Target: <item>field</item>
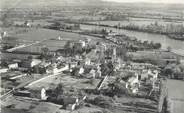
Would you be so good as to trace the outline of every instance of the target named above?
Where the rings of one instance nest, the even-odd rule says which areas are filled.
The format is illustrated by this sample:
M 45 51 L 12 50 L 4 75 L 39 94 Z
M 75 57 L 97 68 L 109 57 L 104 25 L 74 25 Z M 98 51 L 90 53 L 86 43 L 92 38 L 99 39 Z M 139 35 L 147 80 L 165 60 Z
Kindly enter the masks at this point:
M 137 59 L 141 59 L 145 58 L 146 59 L 158 59 L 156 60 L 161 59 L 174 59 L 176 56 L 177 55 L 173 53 L 160 50 L 161 51 L 140 51 L 134 52 L 130 52 L 128 53 L 133 55 L 133 58 Z
M 154 24 L 157 20 L 158 25 L 161 25 L 166 26 L 167 24 L 171 24 L 171 23 L 175 25 L 178 25 L 183 23 L 180 21 L 172 23 L 174 22 L 171 22 L 162 20 L 154 19 L 139 18 L 130 18 L 128 22 L 127 20 L 121 21 L 102 21 L 88 22 L 90 23 L 99 24 L 108 25 L 112 26 L 120 24 L 122 26 L 126 26 L 130 24 L 133 24 L 139 26 L 146 26 L 152 24 Z
M 1 113 L 71 113 L 71 112 L 71 111 L 63 109 L 61 109 L 62 105 L 59 105 L 48 102 L 41 102 L 35 99 L 26 98 L 22 97 L 13 97 L 9 98 L 9 99 L 6 104 L 12 106 L 12 109 L 8 108 L 3 108 L 1 109 Z M 84 106 L 84 107 L 81 108 L 74 111 L 73 110 L 72 113 L 101 113 L 101 108 L 93 108 Z
M 91 89 L 95 89 L 100 80 L 96 79 L 94 82 L 94 84 L 97 84 L 95 85 L 93 85 L 86 82 L 90 79 L 88 79 L 82 78 L 84 79 L 76 78 L 68 75 L 62 74 L 60 74 L 55 76 L 49 77 L 39 82 L 29 86 L 26 88 L 33 89 L 39 89 L 43 87 L 48 88 L 52 85 L 50 84 L 54 85 L 58 85 L 56 84 L 62 83 L 64 87 L 73 87 L 79 89 L 83 89 L 87 88 Z
M 170 101 L 171 99 L 171 113 L 184 113 L 184 107 L 183 109 L 184 103 L 184 94 L 183 96 L 184 92 L 184 81 L 174 80 L 169 80 L 167 81 L 168 93 L 168 97 Z
M 50 49 L 48 50 L 54 51 L 63 47 L 66 42 L 66 40 L 70 40 L 75 41 L 82 40 L 88 38 L 92 40 L 91 43 L 94 44 L 97 42 L 102 41 L 102 39 L 90 36 L 82 35 L 76 34 L 78 33 L 74 33 L 59 31 L 55 30 L 45 29 L 37 28 L 39 29 L 33 28 L 28 29 L 28 31 L 23 33 L 14 35 L 14 37 L 18 38 L 18 40 L 19 42 L 24 44 L 28 43 L 32 43 L 36 41 L 38 41 L 47 40 L 38 44 L 27 47 L 18 50 L 21 51 L 27 51 L 32 52 L 41 51 L 39 50 L 43 47 L 47 47 Z M 59 35 L 63 40 L 58 40 Z M 53 40 L 50 40 L 51 39 Z

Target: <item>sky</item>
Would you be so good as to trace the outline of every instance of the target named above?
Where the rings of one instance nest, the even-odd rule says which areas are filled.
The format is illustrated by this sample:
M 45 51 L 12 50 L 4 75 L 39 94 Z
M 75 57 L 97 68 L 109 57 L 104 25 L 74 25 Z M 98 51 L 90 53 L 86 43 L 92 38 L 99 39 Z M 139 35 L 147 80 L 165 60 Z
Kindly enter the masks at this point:
M 106 1 L 121 2 L 142 2 L 155 3 L 176 3 L 179 4 L 177 3 L 181 4 L 180 3 L 184 4 L 184 0 L 103 0 Z

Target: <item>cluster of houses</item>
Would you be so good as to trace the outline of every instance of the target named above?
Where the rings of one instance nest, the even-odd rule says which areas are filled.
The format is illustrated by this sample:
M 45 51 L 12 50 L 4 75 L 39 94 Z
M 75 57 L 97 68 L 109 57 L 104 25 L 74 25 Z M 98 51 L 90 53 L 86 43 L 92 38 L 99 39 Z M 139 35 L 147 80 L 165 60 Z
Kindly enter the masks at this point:
M 6 68 L 4 68 L 0 69 L 0 73 L 4 73 L 10 70 L 18 70 L 22 72 L 24 72 L 24 74 L 17 75 L 12 78 L 13 79 L 24 77 L 33 73 L 50 75 L 57 74 L 61 72 L 66 71 L 71 74 L 69 74 L 69 75 L 82 78 L 93 79 L 102 79 L 102 81 L 98 89 L 101 89 L 103 83 L 108 79 L 110 79 L 111 78 L 106 76 L 111 76 L 118 77 L 118 75 L 112 75 L 114 74 L 107 75 L 109 74 L 104 71 L 108 71 L 111 70 L 115 72 L 121 71 L 125 71 L 132 72 L 132 74 L 128 76 L 126 80 L 125 81 L 125 85 L 126 89 L 130 91 L 134 94 L 138 94 L 142 82 L 146 82 L 153 85 L 151 86 L 154 88 L 158 88 L 155 84 L 158 78 L 159 74 L 159 69 L 155 66 L 150 64 L 142 63 L 134 63 L 132 62 L 128 63 L 118 56 L 117 55 L 117 45 L 109 43 L 103 43 L 99 42 L 101 43 L 96 43 L 95 48 L 93 48 L 90 52 L 83 54 L 77 54 L 70 56 L 63 55 L 67 52 L 63 49 L 63 51 L 56 51 L 56 54 L 50 59 L 41 59 L 29 57 L 27 59 L 21 60 L 15 60 L 9 63 L 8 64 Z M 46 89 L 43 88 L 41 89 L 35 93 L 30 94 L 30 92 L 24 92 L 18 91 L 16 94 L 18 95 L 25 94 L 28 96 L 32 95 L 34 98 L 34 94 L 39 93 L 40 96 L 38 98 L 43 100 L 47 100 L 47 98 Z M 79 104 L 79 100 L 75 98 L 71 97 L 66 97 L 70 99 L 68 100 L 73 100 L 69 105 L 71 110 L 75 109 L 75 106 Z M 90 40 L 80 40 L 77 42 L 73 42 L 73 43 L 77 44 L 83 48 L 84 48 L 89 45 Z M 62 101 L 65 101 L 65 97 L 62 97 Z M 103 68 L 102 65 L 106 65 Z M 58 40 L 62 40 L 61 38 Z M 111 50 L 111 52 L 107 51 Z
M 130 90 L 133 94 L 137 94 L 138 93 L 142 83 L 143 84 L 151 85 L 154 90 L 158 91 L 159 89 L 158 85 L 157 84 L 159 76 L 160 71 L 159 71 L 158 67 L 151 64 L 145 63 L 131 63 L 129 64 L 124 64 L 121 68 L 123 69 L 121 69 L 122 71 L 131 72 L 131 73 L 127 78 L 125 81 L 126 83 L 126 88 Z

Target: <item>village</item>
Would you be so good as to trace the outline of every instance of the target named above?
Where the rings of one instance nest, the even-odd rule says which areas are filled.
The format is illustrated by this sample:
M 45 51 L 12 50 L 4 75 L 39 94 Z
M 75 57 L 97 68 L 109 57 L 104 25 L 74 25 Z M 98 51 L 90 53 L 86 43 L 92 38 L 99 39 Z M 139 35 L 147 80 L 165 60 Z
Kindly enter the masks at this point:
M 161 70 L 159 66 L 148 63 L 141 63 L 135 62 L 131 59 L 127 58 L 128 50 L 132 53 L 132 48 L 123 48 L 122 43 L 127 43 L 117 38 L 124 36 L 110 31 L 106 35 L 107 42 L 96 42 L 91 39 L 86 37 L 82 40 L 67 40 L 59 36 L 54 39 L 50 39 L 50 41 L 58 41 L 63 44 L 63 47 L 59 46 L 60 48 L 55 51 L 51 51 L 52 47 L 44 47 L 39 50 L 40 54 L 35 56 L 29 55 L 20 60 L 20 56 L 9 56 L 8 60 L 2 61 L 1 76 L 2 85 L 1 89 L 1 99 L 6 101 L 5 107 L 24 109 L 25 111 L 29 111 L 31 106 L 27 105 L 27 108 L 20 108 L 19 104 L 20 100 L 18 98 L 24 99 L 31 102 L 36 99 L 37 102 L 41 101 L 43 103 L 53 103 L 60 106 L 59 107 L 56 112 L 60 112 L 61 107 L 63 112 L 86 109 L 90 108 L 88 112 L 95 112 L 104 109 L 111 107 L 109 111 L 113 112 L 117 106 L 122 107 L 123 110 L 130 112 L 135 112 L 143 110 L 146 112 L 157 112 L 160 98 L 162 98 L 161 90 L 163 78 L 161 75 Z M 35 49 L 37 45 L 31 48 L 31 53 L 37 53 L 39 49 Z M 29 51 L 30 47 L 25 47 L 23 51 Z M 8 52 L 13 52 L 15 49 L 7 49 Z M 134 101 L 133 107 L 130 103 L 133 99 Z M 37 110 L 36 106 L 32 105 L 33 109 Z M 114 103 L 120 103 L 116 106 L 112 105 Z M 16 102 L 12 104 L 12 98 Z M 123 101 L 125 98 L 126 102 Z
M 63 6 L 45 7 L 42 9 L 26 8 L 16 8 L 9 11 L 8 9 L 0 10 L 4 17 L 0 23 L 1 28 L 0 43 L 0 59 L 0 99 L 1 107 L 0 112 L 5 113 L 183 113 L 176 111 L 183 110 L 180 104 L 173 104 L 173 102 L 182 101 L 182 95 L 179 91 L 183 85 L 184 75 L 184 56 L 182 48 L 183 28 L 184 28 L 180 22 L 183 18 L 179 16 L 180 13 L 175 14 L 178 16 L 166 15 L 164 11 L 159 15 L 147 11 L 151 14 L 141 13 L 135 9 L 130 11 L 128 5 L 122 8 L 121 5 L 114 4 L 110 8 L 109 3 L 105 5 L 100 5 L 101 1 L 98 5 L 84 6 L 79 5 L 75 6 Z M 178 19 L 178 23 L 171 22 Z M 143 21 L 146 25 L 139 24 Z M 154 21 L 152 23 L 144 21 Z M 165 34 L 169 36 L 165 39 Z M 149 41 L 150 37 L 154 39 Z M 176 109 L 178 105 L 181 107 Z M 171 91 L 176 91 L 176 94 Z M 176 88 L 175 83 L 178 85 Z M 163 18 L 163 20 L 158 19 Z

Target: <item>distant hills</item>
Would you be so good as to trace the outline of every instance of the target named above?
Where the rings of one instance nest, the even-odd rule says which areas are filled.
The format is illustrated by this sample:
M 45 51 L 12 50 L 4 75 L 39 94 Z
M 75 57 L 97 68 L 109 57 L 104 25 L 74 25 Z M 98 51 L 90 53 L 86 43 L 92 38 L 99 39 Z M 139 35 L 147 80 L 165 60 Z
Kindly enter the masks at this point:
M 184 8 L 184 4 L 160 4 L 154 3 L 156 4 L 144 3 L 139 3 L 141 2 L 133 3 L 123 3 L 107 2 L 103 0 L 0 0 L 0 8 L 40 8 L 44 7 L 65 6 L 85 6 L 89 5 L 98 6 L 104 5 L 102 6 L 120 6 L 125 7 L 123 6 L 130 7 L 134 7 L 132 8 L 140 7 L 138 8 L 146 7 L 151 8 L 151 7 L 155 8 L 166 7 L 171 8 L 171 7 L 183 9 Z
M 0 3 L 2 8 L 6 7 L 11 8 L 16 7 L 20 8 L 18 7 L 26 7 L 24 8 L 29 7 L 35 8 L 37 7 L 52 6 L 68 6 L 83 5 L 93 5 L 105 3 L 104 1 L 100 0 L 1 0 Z

